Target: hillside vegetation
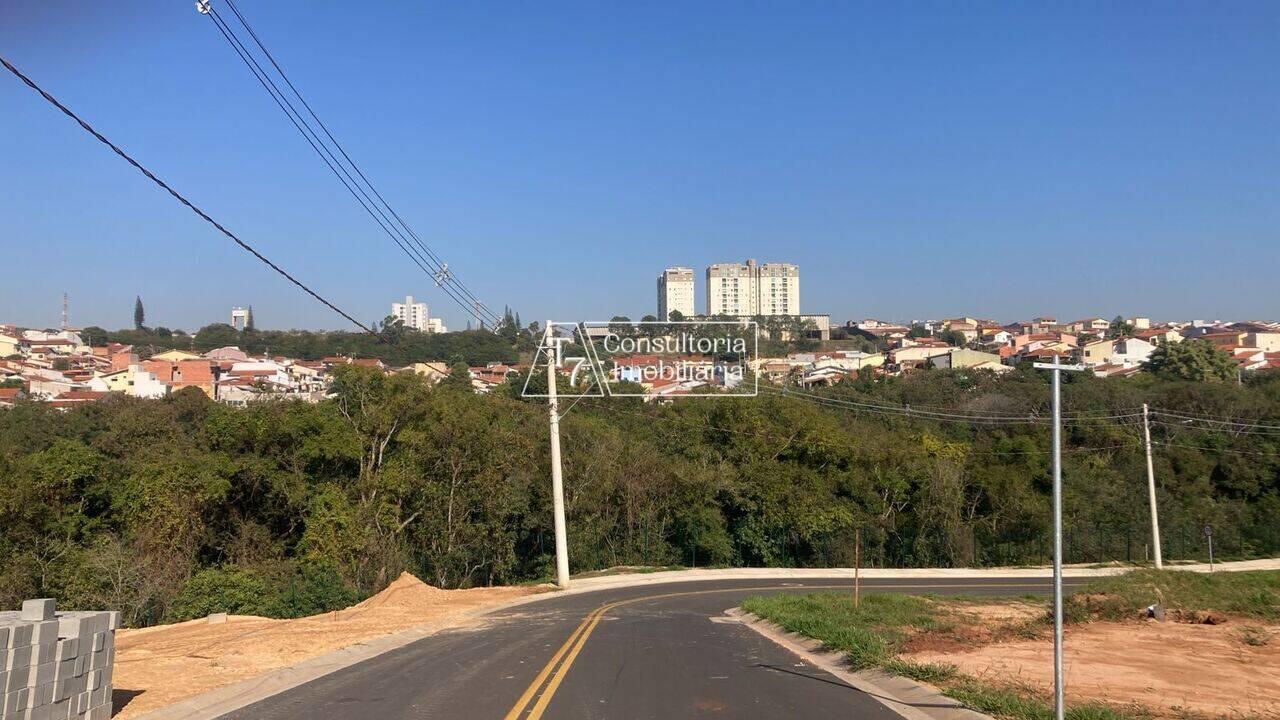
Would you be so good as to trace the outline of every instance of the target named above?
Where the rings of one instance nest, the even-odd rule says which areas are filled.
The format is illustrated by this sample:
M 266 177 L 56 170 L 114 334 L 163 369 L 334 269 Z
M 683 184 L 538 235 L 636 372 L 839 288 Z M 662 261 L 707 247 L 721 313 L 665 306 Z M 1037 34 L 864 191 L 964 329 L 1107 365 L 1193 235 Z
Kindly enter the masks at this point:
M 333 400 L 314 405 L 292 402 L 233 408 L 214 404 L 192 389 L 160 401 L 111 398 L 63 413 L 33 402 L 0 412 L 0 608 L 33 596 L 56 596 L 64 607 L 120 607 L 133 625 L 197 616 L 214 609 L 292 617 L 340 606 L 376 591 L 405 569 L 442 588 L 515 583 L 547 577 L 552 555 L 546 404 L 516 398 L 523 379 L 513 379 L 511 391 L 475 396 L 464 377 L 431 388 L 415 377 L 344 367 Z M 1050 551 L 1048 427 L 1039 423 L 931 422 L 764 393 L 759 397 L 644 404 L 634 400 L 581 400 L 562 424 L 571 560 L 575 572 L 624 565 L 832 566 L 852 564 L 854 530 L 862 530 L 864 563 L 891 567 L 1042 564 Z M 1066 536 L 1068 561 L 1142 560 L 1149 530 L 1141 426 L 1129 414 L 1144 401 L 1188 413 L 1256 420 L 1280 417 L 1280 377 L 1260 374 L 1245 385 L 1069 377 L 1064 388 L 1068 410 L 1091 415 L 1066 427 Z M 1218 556 L 1255 556 L 1280 552 L 1280 434 L 1158 426 L 1154 426 L 1166 557 L 1203 557 L 1202 526 L 1212 524 Z M 1047 380 L 1035 370 L 1006 375 L 928 370 L 901 379 L 849 381 L 825 393 L 833 399 L 1031 418 L 1047 415 Z

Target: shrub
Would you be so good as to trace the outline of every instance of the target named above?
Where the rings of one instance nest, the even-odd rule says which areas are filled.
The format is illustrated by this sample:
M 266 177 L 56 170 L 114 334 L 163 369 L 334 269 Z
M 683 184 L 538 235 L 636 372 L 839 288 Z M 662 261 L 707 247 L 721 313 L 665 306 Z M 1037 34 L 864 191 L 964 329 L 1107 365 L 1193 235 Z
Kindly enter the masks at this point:
M 291 618 L 304 617 L 347 607 L 357 601 L 357 593 L 343 583 L 335 564 L 321 562 L 307 562 L 292 566 L 292 572 L 282 579 L 267 607 L 267 616 L 279 618 Z
M 169 620 L 182 621 L 206 616 L 212 613 L 224 612 L 232 614 L 265 615 L 268 609 L 268 587 L 263 578 L 253 571 L 235 568 L 210 568 L 197 573 L 188 580 L 174 599 L 169 611 Z

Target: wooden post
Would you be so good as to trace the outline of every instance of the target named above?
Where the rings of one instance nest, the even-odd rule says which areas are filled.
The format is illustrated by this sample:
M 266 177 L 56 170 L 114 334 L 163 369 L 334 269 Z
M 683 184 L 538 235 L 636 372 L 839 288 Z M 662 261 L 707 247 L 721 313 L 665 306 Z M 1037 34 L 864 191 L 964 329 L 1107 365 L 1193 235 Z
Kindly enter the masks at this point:
M 854 601 L 855 609 L 859 607 L 860 603 L 860 528 L 855 528 L 855 572 L 854 595 Z

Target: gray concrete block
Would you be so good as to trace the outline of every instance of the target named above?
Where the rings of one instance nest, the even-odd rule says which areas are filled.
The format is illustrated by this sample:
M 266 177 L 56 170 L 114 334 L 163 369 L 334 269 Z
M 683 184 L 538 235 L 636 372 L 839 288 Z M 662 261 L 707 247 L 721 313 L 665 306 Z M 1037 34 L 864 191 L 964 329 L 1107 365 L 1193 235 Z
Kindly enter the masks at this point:
M 43 621 L 52 619 L 55 615 L 55 600 L 51 598 L 24 600 L 21 612 L 21 619 L 28 621 Z
M 30 645 L 33 631 L 31 625 L 27 623 L 12 623 L 9 627 L 8 647 L 11 649 Z
M 23 646 L 25 647 L 14 648 L 10 650 L 5 669 L 12 674 L 15 669 L 23 669 L 28 668 L 31 664 L 32 650 L 31 646 Z
M 78 638 L 66 638 L 58 641 L 55 651 L 55 661 L 59 662 L 63 662 L 78 655 L 79 643 Z
M 59 622 L 55 619 L 32 623 L 32 644 L 37 644 L 52 643 L 58 640 Z
M 52 662 L 55 658 L 56 642 L 47 642 L 49 643 L 32 644 L 32 665 Z
M 29 687 L 35 687 L 50 684 L 54 681 L 55 675 L 55 665 L 53 662 L 41 663 L 43 664 L 32 665 L 29 672 L 27 683 Z

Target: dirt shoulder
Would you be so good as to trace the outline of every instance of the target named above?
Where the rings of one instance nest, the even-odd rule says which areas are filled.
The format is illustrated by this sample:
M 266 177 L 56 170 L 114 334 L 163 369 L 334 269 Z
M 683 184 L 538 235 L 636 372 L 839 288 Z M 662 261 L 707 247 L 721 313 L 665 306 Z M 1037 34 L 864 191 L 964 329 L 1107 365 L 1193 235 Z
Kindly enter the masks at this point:
M 117 632 L 114 677 L 117 719 L 135 717 L 201 693 L 254 677 L 319 655 L 407 629 L 424 626 L 440 629 L 477 622 L 474 612 L 548 589 L 544 586 L 504 587 L 457 590 L 439 590 L 406 573 L 378 594 L 348 609 L 295 620 L 277 620 L 247 616 L 231 616 L 223 623 L 211 623 L 204 619 L 171 625 Z
M 1158 717 L 1183 717 L 1189 714 L 1234 717 L 1280 717 L 1280 629 L 1239 618 L 1227 618 L 1225 623 L 1216 625 L 1147 621 L 1101 621 L 1071 626 L 1066 630 L 1064 650 L 1066 689 L 1069 702 L 1101 702 L 1113 705 L 1137 705 Z M 1009 639 L 975 647 L 957 646 L 911 651 L 910 643 L 901 658 L 910 662 L 952 665 L 961 673 L 994 684 L 1011 683 L 1029 686 L 1047 695 L 1052 689 L 1053 644 L 1050 634 L 1036 639 Z
M 1184 572 L 1146 570 L 1097 580 L 1067 599 L 1065 651 L 1066 695 L 1077 717 L 1115 720 L 1161 718 L 1280 718 L 1280 571 L 1261 571 L 1211 575 Z M 844 593 L 747 598 L 742 607 L 789 630 L 821 640 L 829 649 L 842 651 L 854 669 L 877 668 L 933 685 L 972 708 L 1006 720 L 1032 720 L 1051 716 L 1053 652 L 1051 605 L 1044 600 L 1008 598 L 943 598 L 888 594 L 864 596 L 859 607 Z M 1146 617 L 1148 606 L 1157 602 L 1164 611 L 1164 621 Z

